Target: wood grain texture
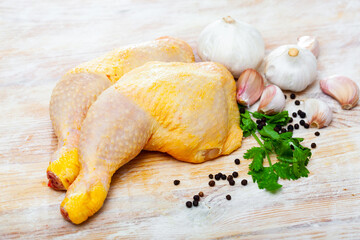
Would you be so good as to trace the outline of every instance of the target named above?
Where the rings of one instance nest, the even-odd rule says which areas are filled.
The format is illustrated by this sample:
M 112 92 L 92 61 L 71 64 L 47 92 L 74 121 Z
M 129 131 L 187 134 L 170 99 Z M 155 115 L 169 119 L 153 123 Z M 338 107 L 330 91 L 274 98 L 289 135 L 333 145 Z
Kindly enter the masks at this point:
M 321 130 L 321 137 L 315 137 L 312 130 L 296 132 L 296 136 L 305 137 L 305 146 L 315 141 L 318 146 L 309 165 L 310 177 L 294 181 L 280 181 L 284 185 L 281 192 L 274 195 L 259 189 L 252 183 L 245 187 L 238 183 L 232 188 L 224 182 L 219 182 L 215 188 L 209 188 L 207 175 L 211 173 L 239 171 L 240 179 L 247 178 L 248 161 L 241 159 L 243 153 L 256 143 L 252 138 L 245 139 L 242 147 L 232 154 L 200 165 L 189 164 L 177 161 L 165 154 L 153 152 L 143 152 L 135 159 L 119 170 L 114 176 L 108 198 L 100 212 L 79 227 L 64 221 L 59 212 L 59 206 L 64 196 L 63 192 L 53 191 L 46 186 L 46 169 L 57 142 L 49 118 L 48 107 L 52 89 L 60 78 L 68 69 L 122 45 L 150 40 L 165 35 L 179 37 L 189 42 L 196 52 L 196 40 L 199 33 L 207 24 L 225 15 L 230 15 L 254 25 L 259 29 L 265 39 L 267 51 L 285 43 L 294 43 L 299 35 L 315 35 L 319 38 L 321 50 L 318 62 L 319 79 L 332 74 L 345 74 L 360 84 L 360 70 L 357 59 L 360 54 L 360 2 L 356 0 L 350 1 L 278 1 L 223 1 L 219 0 L 197 1 L 113 1 L 109 0 L 99 1 L 81 0 L 77 1 L 3 0 L 0 4 L 0 93 L 0 239 L 50 239 L 112 239 L 116 238 L 137 239 L 232 238 L 255 239 L 360 239 L 360 233 L 360 136 L 360 105 L 350 111 L 341 110 L 337 102 L 321 93 L 317 82 L 300 95 L 299 99 L 314 97 L 326 100 L 334 111 L 334 120 L 330 127 Z M 206 194 L 198 208 L 186 209 L 184 203 L 201 190 Z M 243 162 L 238 166 L 233 163 L 234 158 L 240 158 Z M 172 182 L 175 178 L 181 180 L 181 184 L 175 187 Z M 287 108 L 291 111 L 294 106 L 288 99 Z M 225 200 L 226 194 L 231 194 L 232 201 Z

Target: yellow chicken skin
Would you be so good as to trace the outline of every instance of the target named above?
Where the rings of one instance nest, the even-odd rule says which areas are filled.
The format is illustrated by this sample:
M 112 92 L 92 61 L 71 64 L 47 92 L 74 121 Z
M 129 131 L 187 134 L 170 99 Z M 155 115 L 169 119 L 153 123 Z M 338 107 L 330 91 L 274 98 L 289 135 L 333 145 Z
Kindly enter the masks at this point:
M 120 48 L 109 53 L 104 56 L 83 64 L 69 71 L 57 84 L 53 91 L 50 104 L 50 115 L 55 133 L 58 138 L 58 149 L 54 154 L 47 170 L 47 174 L 49 181 L 49 186 L 57 190 L 63 190 L 67 189 L 77 176 L 80 168 L 78 158 L 78 148 L 81 126 L 89 108 L 103 91 L 119 80 L 125 73 L 150 61 L 177 62 L 194 62 L 194 56 L 191 47 L 181 40 L 169 37 L 163 37 L 154 41 Z
M 62 215 L 68 220 L 76 224 L 80 224 L 95 213 L 101 208 L 109 190 L 111 178 L 115 171 L 136 156 L 142 149 L 165 152 L 179 160 L 194 163 L 200 163 L 224 155 L 229 154 L 241 146 L 242 132 L 239 126 L 239 113 L 236 101 L 236 88 L 234 78 L 226 68 L 220 64 L 210 62 L 196 63 L 176 63 L 150 62 L 124 75 L 116 84 L 104 91 L 90 108 L 82 127 L 79 148 L 80 174 L 69 188 L 60 208 Z

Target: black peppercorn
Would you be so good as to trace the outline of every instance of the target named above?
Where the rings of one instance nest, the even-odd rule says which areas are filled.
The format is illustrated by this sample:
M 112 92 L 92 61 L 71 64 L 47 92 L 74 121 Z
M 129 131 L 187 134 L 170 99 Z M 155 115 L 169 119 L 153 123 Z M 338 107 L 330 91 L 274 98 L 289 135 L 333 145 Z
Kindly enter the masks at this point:
M 180 181 L 178 180 L 174 180 L 174 185 L 179 185 L 180 183 Z
M 294 118 L 297 117 L 297 113 L 295 112 L 293 112 L 292 115 Z
M 294 128 L 297 129 L 299 129 L 299 124 L 294 124 Z
M 262 130 L 263 126 L 261 125 L 257 125 L 257 129 L 260 130 Z
M 216 181 L 212 180 L 210 181 L 209 182 L 209 186 L 211 187 L 215 186 L 215 182 Z
M 235 185 L 235 181 L 233 179 L 229 181 L 229 183 L 232 187 L 233 186 Z
M 237 173 L 236 171 L 232 173 L 232 176 L 235 178 L 239 177 L 238 176 L 238 171 Z
M 195 200 L 193 202 L 193 206 L 196 207 L 199 205 L 199 202 Z
M 297 96 L 293 93 L 289 95 L 291 96 L 290 97 L 291 99 L 295 99 L 296 97 Z
M 248 181 L 245 179 L 244 178 L 241 182 L 242 185 L 245 186 L 247 185 Z
M 226 199 L 229 200 L 231 200 L 231 196 L 230 195 L 226 195 Z
M 235 159 L 234 161 L 236 165 L 239 165 L 240 164 L 240 160 L 239 159 Z
M 240 108 L 240 113 L 243 114 L 245 113 L 245 108 L 241 107 L 243 108 Z
M 304 124 L 304 128 L 308 129 L 310 125 L 306 123 Z
M 222 174 L 221 178 L 222 180 L 226 180 L 226 178 L 227 178 L 225 174 Z
M 311 143 L 311 148 L 316 148 L 316 143 Z
M 281 129 L 276 126 L 274 129 L 274 131 L 279 132 Z
M 195 201 L 200 201 L 200 199 L 199 195 L 194 195 L 193 198 Z
M 187 201 L 186 204 L 187 207 L 190 208 L 192 207 L 192 202 L 191 201 Z
M 304 120 L 300 120 L 299 124 L 300 122 L 300 125 L 304 126 L 305 122 Z
M 292 145 L 290 145 L 290 147 L 293 151 L 294 150 L 294 146 Z
M 294 128 L 293 125 L 289 124 L 291 125 L 288 125 L 287 129 L 289 130 L 287 131 L 293 131 Z
M 213 174 L 209 174 L 209 178 L 212 179 L 213 179 Z
M 299 115 L 303 112 L 300 110 L 297 111 L 298 115 Z
M 301 114 L 299 114 L 301 118 L 306 118 L 306 114 L 307 113 L 301 112 Z
M 300 101 L 298 100 L 296 100 L 295 103 L 295 105 L 300 105 Z
M 317 136 L 320 136 L 320 131 L 319 133 L 318 131 L 314 133 L 316 137 Z
M 219 181 L 221 177 L 221 175 L 217 174 L 215 176 L 215 180 Z
M 228 175 L 227 179 L 228 181 L 233 180 L 233 176 L 232 175 Z
M 284 128 L 282 128 L 281 131 L 281 133 L 286 133 L 288 131 Z

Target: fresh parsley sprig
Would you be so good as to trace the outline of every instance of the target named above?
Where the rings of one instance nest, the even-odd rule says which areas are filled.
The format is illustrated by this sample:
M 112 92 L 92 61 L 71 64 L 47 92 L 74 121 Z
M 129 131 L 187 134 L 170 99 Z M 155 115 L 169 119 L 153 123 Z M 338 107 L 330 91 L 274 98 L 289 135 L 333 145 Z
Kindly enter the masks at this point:
M 284 126 L 288 124 L 290 118 L 287 111 L 284 111 L 275 115 L 269 116 L 256 112 L 252 112 L 242 109 L 241 114 L 240 127 L 242 128 L 244 137 L 253 136 L 259 145 L 259 147 L 254 147 L 248 150 L 243 157 L 246 159 L 252 159 L 248 174 L 252 176 L 253 181 L 257 182 L 259 189 L 265 189 L 269 191 L 275 191 L 282 187 L 282 185 L 278 183 L 279 178 L 291 180 L 295 180 L 301 177 L 307 177 L 309 173 L 308 169 L 306 167 L 311 157 L 311 150 L 299 144 L 304 140 L 301 138 L 293 138 L 293 133 L 291 132 L 282 133 L 280 134 L 273 129 L 277 126 Z M 266 125 L 259 130 L 256 123 L 253 121 L 252 117 L 258 119 L 265 119 Z M 273 164 L 270 157 L 270 154 L 274 154 L 277 156 L 278 162 Z M 268 162 L 268 168 L 263 165 L 265 157 Z M 257 133 L 259 134 L 260 138 L 258 137 Z

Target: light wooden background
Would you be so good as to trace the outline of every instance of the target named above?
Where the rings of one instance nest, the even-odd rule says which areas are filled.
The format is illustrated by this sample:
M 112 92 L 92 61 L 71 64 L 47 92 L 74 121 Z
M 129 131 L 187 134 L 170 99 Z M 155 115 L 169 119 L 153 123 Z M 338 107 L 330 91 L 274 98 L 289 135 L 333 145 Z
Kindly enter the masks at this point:
M 299 35 L 317 35 L 320 41 L 321 51 L 318 61 L 319 78 L 333 74 L 345 74 L 360 83 L 360 1 L 317 1 L 311 0 L 295 1 L 220 1 L 148 1 L 144 0 L 128 1 L 105 0 L 101 1 L 25 0 L 1 0 L 0 5 L 0 239 L 49 239 L 97 239 L 101 238 L 150 239 L 196 239 L 201 238 L 286 239 L 360 239 L 360 106 L 350 111 L 343 111 L 335 101 L 321 93 L 316 82 L 298 98 L 316 97 L 327 101 L 334 111 L 334 120 L 331 126 L 321 131 L 321 137 L 315 138 L 312 130 L 295 132 L 297 136 L 306 138 L 305 146 L 315 141 L 318 146 L 309 165 L 310 177 L 295 181 L 280 181 L 285 187 L 276 195 L 258 189 L 247 174 L 248 161 L 241 159 L 244 152 L 256 143 L 252 138 L 245 139 L 242 148 L 230 155 L 199 165 L 178 162 L 165 154 L 150 152 L 141 153 L 136 159 L 122 168 L 115 174 L 107 200 L 101 211 L 84 224 L 76 226 L 64 221 L 59 212 L 59 205 L 65 193 L 51 190 L 46 185 L 46 169 L 57 142 L 50 123 L 48 109 L 52 89 L 60 78 L 68 69 L 122 45 L 150 40 L 165 35 L 176 36 L 189 42 L 195 50 L 198 33 L 209 23 L 225 15 L 231 15 L 256 26 L 265 38 L 267 51 L 283 44 L 294 43 Z M 232 188 L 223 181 L 213 188 L 208 188 L 208 173 L 230 173 L 235 170 L 239 171 L 240 179 L 245 178 L 251 182 L 245 188 L 238 183 Z M 186 209 L 184 203 L 201 190 L 206 195 L 198 208 Z M 237 156 L 243 161 L 239 167 L 232 162 Z M 175 187 L 172 183 L 174 179 L 181 179 L 181 184 Z M 227 193 L 232 195 L 232 201 L 224 200 Z M 290 110 L 293 103 L 288 102 Z

